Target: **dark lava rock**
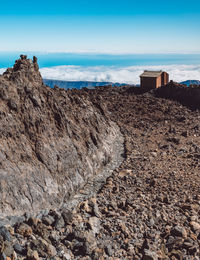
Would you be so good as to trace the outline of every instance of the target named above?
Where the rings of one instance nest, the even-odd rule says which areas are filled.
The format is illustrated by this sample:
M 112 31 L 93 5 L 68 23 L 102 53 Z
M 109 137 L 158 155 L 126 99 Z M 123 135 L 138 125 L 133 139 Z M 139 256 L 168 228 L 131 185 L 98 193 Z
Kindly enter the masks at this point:
M 113 255 L 113 251 L 112 246 L 113 245 L 109 244 L 105 246 L 105 251 L 108 256 L 112 256 Z
M 13 247 L 16 253 L 20 255 L 25 255 L 26 253 L 26 249 L 22 246 L 19 244 L 14 244 Z
M 10 242 L 11 240 L 11 236 L 9 231 L 8 231 L 6 227 L 0 227 L 0 236 L 2 236 L 4 240 L 6 240 Z
M 52 225 L 53 224 L 55 220 L 53 216 L 47 215 L 48 216 L 44 216 L 42 219 L 42 222 L 46 225 Z
M 171 230 L 171 234 L 172 236 L 185 237 L 186 239 L 187 235 L 187 232 L 185 228 L 180 226 L 176 226 Z
M 65 210 L 62 212 L 62 216 L 65 222 L 65 224 L 67 224 L 71 223 L 71 222 L 73 218 L 73 213 L 72 215 L 71 211 L 67 210 Z
M 62 216 L 61 216 L 57 218 L 54 223 L 55 228 L 58 230 L 63 227 L 65 226 L 65 222 Z

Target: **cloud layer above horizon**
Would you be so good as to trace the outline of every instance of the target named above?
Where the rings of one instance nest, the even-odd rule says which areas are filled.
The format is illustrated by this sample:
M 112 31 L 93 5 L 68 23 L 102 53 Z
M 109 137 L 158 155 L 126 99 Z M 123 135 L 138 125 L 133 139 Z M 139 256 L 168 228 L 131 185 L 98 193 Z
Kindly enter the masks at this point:
M 60 80 L 69 81 L 85 81 L 108 82 L 113 82 L 133 84 L 138 84 L 140 81 L 139 75 L 145 70 L 163 70 L 169 72 L 170 78 L 174 81 L 179 82 L 187 80 L 200 80 L 200 65 L 176 65 L 142 66 L 129 66 L 125 67 L 103 66 L 92 66 L 88 67 L 82 66 L 69 66 L 58 66 L 46 68 L 41 68 L 40 71 L 43 78 L 48 79 Z M 6 70 L 3 68 L 0 69 L 0 75 Z
M 200 65 L 166 65 L 164 66 L 160 65 L 158 66 L 130 66 L 126 67 L 102 66 L 89 67 L 79 66 L 59 66 L 48 68 L 44 68 L 40 69 L 41 75 L 42 73 L 43 78 L 50 79 L 70 81 L 80 81 L 115 82 L 133 84 L 138 84 L 140 81 L 139 75 L 145 70 L 163 70 L 169 73 L 171 79 L 177 82 L 188 80 L 200 80 Z

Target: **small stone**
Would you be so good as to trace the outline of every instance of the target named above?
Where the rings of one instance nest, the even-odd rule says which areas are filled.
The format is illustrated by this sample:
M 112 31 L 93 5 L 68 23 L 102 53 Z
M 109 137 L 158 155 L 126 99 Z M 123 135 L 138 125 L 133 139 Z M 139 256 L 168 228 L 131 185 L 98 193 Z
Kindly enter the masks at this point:
M 53 216 L 47 215 L 49 216 L 45 216 L 42 218 L 42 222 L 46 225 L 49 226 L 47 225 L 52 225 L 55 220 Z
M 74 214 L 73 217 L 73 224 L 76 225 L 80 225 L 78 224 L 83 223 L 83 219 L 80 214 Z
M 11 260 L 17 260 L 17 258 L 18 260 L 17 255 L 15 251 L 13 251 L 13 253 L 11 257 Z
M 195 215 L 191 216 L 190 215 L 190 219 L 191 221 L 195 221 L 199 218 Z
M 111 244 L 109 244 L 105 246 L 105 251 L 108 256 L 112 256 L 113 252 L 113 250 Z
M 94 233 L 94 234 L 98 234 L 100 229 L 100 222 L 98 218 L 96 217 L 90 217 L 89 219 L 89 223 L 90 227 Z
M 191 220 L 190 225 L 194 231 L 196 231 L 200 230 L 200 224 L 194 221 L 192 221 Z
M 11 98 L 8 102 L 8 105 L 11 110 L 13 110 L 17 111 L 18 109 L 17 103 L 13 100 Z
M 91 211 L 91 209 L 89 205 L 88 200 L 81 202 L 79 206 L 80 209 L 88 213 L 92 212 Z
M 112 177 L 108 177 L 106 180 L 106 182 L 105 186 L 108 188 L 113 186 L 113 181 Z
M 17 227 L 16 232 L 17 233 L 25 237 L 28 236 L 32 235 L 32 228 L 26 224 L 24 223 L 23 223 L 18 226 L 20 227 Z
M 183 259 L 183 252 L 182 252 L 179 250 L 174 249 L 170 252 L 171 256 L 171 259 L 175 260 L 176 259 Z
M 27 59 L 27 55 L 25 55 L 21 54 L 20 57 L 23 61 L 24 60 Z
M 129 230 L 126 226 L 125 223 L 121 222 L 120 224 L 119 222 L 119 226 L 121 230 L 124 234 L 129 235 L 130 231 Z
M 167 155 L 167 153 L 165 151 L 160 154 L 164 157 L 168 156 Z
M 166 204 L 170 203 L 169 202 L 169 197 L 167 195 L 163 197 L 163 202 Z
M 121 178 L 124 178 L 126 176 L 133 176 L 133 171 L 130 169 L 127 169 L 120 171 L 118 175 L 120 179 Z
M 194 247 L 193 246 L 193 244 L 189 242 L 185 241 L 183 244 L 183 247 L 187 249 Z
M 171 230 L 171 227 L 168 225 L 166 225 L 165 229 L 165 233 L 169 235 Z
M 191 211 L 192 209 L 192 205 L 188 204 L 184 204 L 181 206 L 182 210 L 185 210 L 183 211 L 187 210 Z
M 187 236 L 187 232 L 185 228 L 180 226 L 175 226 L 171 231 L 171 235 L 175 236 L 182 237 L 186 238 Z
M 10 227 L 7 227 L 7 229 L 12 236 L 15 234 L 14 228 L 12 226 L 8 226 Z
M 151 152 L 151 154 L 153 157 L 157 157 L 157 153 L 155 152 Z
M 143 260 L 158 260 L 158 255 L 154 252 L 147 249 L 144 249 L 144 253 Z
M 39 218 L 34 217 L 30 217 L 27 222 L 29 224 L 27 225 L 34 226 L 39 225 L 37 224 L 42 222 L 41 221 Z
M 71 254 L 67 252 L 66 252 L 64 253 L 63 254 L 63 259 L 66 260 L 72 260 Z
M 47 244 L 46 247 L 46 251 L 49 256 L 54 257 L 57 253 L 56 249 L 53 245 L 49 244 Z
M 88 255 L 92 255 L 91 254 L 93 251 L 97 246 L 97 241 L 95 236 L 93 232 L 91 231 L 86 231 L 85 233 L 84 231 L 85 246 L 86 252 Z
M 73 214 L 68 210 L 64 210 L 62 213 L 62 216 L 65 222 L 65 224 L 67 224 L 71 223 L 73 218 Z
M 39 97 L 36 95 L 31 95 L 30 98 L 32 102 L 35 107 L 40 106 L 41 106 L 41 102 Z
M 64 227 L 65 226 L 65 222 L 62 216 L 61 216 L 59 217 L 55 220 L 55 221 L 54 225 L 57 230 Z
M 6 240 L 10 242 L 11 240 L 10 232 L 8 231 L 6 227 L 2 226 L 4 227 L 0 227 L 0 236 L 2 236 L 4 240 Z
M 38 253 L 36 250 L 33 251 L 29 249 L 27 254 L 27 258 L 25 259 L 30 260 L 40 260 Z
M 13 251 L 14 251 L 12 246 L 10 242 L 6 241 L 4 243 L 3 253 L 4 252 L 6 256 L 11 257 L 13 253 Z
M 3 251 L 1 254 L 0 252 L 0 259 L 2 260 L 6 260 L 7 258 L 5 254 L 4 253 Z
M 85 256 L 87 251 L 87 249 L 84 242 L 76 241 L 74 244 L 72 251 L 75 256 L 80 256 L 78 257 L 82 256 Z
M 152 226 L 156 223 L 155 222 L 153 218 L 152 217 L 149 221 L 149 225 Z
M 15 251 L 16 252 L 21 255 L 25 255 L 26 251 L 20 244 L 14 244 L 13 247 Z
M 97 202 L 95 197 L 93 198 L 91 198 L 89 202 L 90 206 L 91 204 L 92 210 L 92 215 L 93 215 L 99 218 L 101 215 L 100 211 L 99 210 Z
M 97 260 L 102 259 L 102 258 L 104 254 L 104 250 L 101 248 L 95 248 L 93 251 L 92 255 L 92 259 Z
M 181 134 L 182 136 L 187 137 L 188 137 L 188 131 L 183 131 Z

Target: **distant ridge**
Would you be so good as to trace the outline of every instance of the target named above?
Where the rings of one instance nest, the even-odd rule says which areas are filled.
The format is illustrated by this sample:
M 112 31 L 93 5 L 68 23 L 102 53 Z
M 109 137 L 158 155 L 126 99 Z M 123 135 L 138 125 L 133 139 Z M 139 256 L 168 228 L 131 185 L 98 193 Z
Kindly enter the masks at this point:
M 179 83 L 182 84 L 189 86 L 192 85 L 200 85 L 200 80 L 187 80 Z
M 57 80 L 47 79 L 43 79 L 43 82 L 47 85 L 52 88 L 54 88 L 55 85 L 61 88 L 70 89 L 74 88 L 79 89 L 86 87 L 87 88 L 93 88 L 97 86 L 104 86 L 108 85 L 117 86 L 122 86 L 127 85 L 129 84 L 122 83 L 104 82 L 80 81 L 67 81 Z
M 90 89 L 94 88 L 98 86 L 105 86 L 109 85 L 116 86 L 141 86 L 138 84 L 136 85 L 132 84 L 120 83 L 106 82 L 86 81 L 69 81 L 59 80 L 47 79 L 43 79 L 43 82 L 47 85 L 52 88 L 54 88 L 55 85 L 61 88 L 67 89 L 71 89 L 75 88 L 77 89 L 81 89 L 85 87 Z M 200 80 L 187 80 L 179 83 L 179 84 L 183 84 L 188 86 L 193 85 L 200 85 Z

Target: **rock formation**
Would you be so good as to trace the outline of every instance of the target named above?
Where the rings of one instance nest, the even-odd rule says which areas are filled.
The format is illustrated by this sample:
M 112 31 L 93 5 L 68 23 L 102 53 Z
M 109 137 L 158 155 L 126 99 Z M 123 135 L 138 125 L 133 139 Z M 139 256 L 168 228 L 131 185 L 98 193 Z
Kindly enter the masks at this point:
M 178 101 L 178 102 L 191 108 L 192 109 L 196 109 L 200 107 L 200 86 L 196 85 L 188 87 L 182 84 L 179 84 L 172 81 L 171 81 L 166 85 L 161 87 L 154 91 L 155 95 L 158 97 L 174 100 Z
M 88 94 L 76 91 L 67 91 L 56 88 L 52 89 L 44 85 L 38 67 L 37 58 L 29 59 L 24 55 L 21 55 L 21 59 L 17 60 L 13 68 L 9 68 L 0 78 L 0 194 L 0 212 L 1 216 L 10 215 L 22 214 L 26 211 L 36 213 L 43 209 L 46 209 L 58 207 L 69 199 L 72 195 L 76 191 L 85 185 L 89 179 L 109 168 L 120 163 L 115 160 L 118 155 L 123 152 L 116 146 L 119 142 L 123 143 L 120 131 L 117 125 L 109 120 L 105 113 L 105 109 L 101 104 L 96 104 L 92 103 Z

